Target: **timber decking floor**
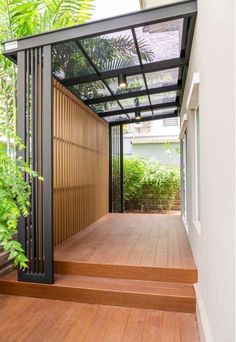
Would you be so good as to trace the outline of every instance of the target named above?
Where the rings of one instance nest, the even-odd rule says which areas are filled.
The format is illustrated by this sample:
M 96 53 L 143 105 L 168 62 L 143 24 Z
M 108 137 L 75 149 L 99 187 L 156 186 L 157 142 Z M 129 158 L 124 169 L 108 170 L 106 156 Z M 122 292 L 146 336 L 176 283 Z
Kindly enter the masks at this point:
M 114 342 L 123 341 L 137 342 L 141 341 L 154 342 L 200 342 L 197 325 L 196 315 L 187 313 L 176 313 L 141 309 L 85 304 L 44 299 L 40 299 L 0 295 L 0 338 L 1 342 L 10 342 L 19 341 L 32 342 L 58 342 L 62 341 L 75 342 L 79 341 L 90 342 Z
M 93 263 L 101 264 L 143 266 L 168 268 L 191 269 L 195 270 L 196 267 L 183 223 L 180 215 L 136 214 L 120 214 L 108 214 L 71 238 L 55 248 L 55 261 L 69 261 Z

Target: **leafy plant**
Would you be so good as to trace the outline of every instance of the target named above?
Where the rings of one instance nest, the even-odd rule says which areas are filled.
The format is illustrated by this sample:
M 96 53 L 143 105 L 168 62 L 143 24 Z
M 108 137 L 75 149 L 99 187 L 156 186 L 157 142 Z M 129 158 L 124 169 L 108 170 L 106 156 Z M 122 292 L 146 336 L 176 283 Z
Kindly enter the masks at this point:
M 17 224 L 20 216 L 28 217 L 30 206 L 30 201 L 31 189 L 29 184 L 25 182 L 24 177 L 25 173 L 29 175 L 30 179 L 37 176 L 36 172 L 32 171 L 26 163 L 20 157 L 15 159 L 9 157 L 6 151 L 6 146 L 2 143 L 0 143 L 0 216 L 0 245 L 4 250 L 9 252 L 9 259 L 13 259 L 15 264 L 19 266 L 22 269 L 27 268 L 27 262 L 28 260 L 24 254 L 24 251 L 20 243 L 13 239 L 17 232 Z M 18 142 L 18 147 L 21 149 L 25 147 Z
M 146 166 L 146 161 L 142 159 L 134 158 L 125 158 L 124 161 L 124 193 L 125 207 L 128 208 L 133 207 L 136 209 L 141 206 L 140 205 L 140 200 L 142 197 L 142 182 L 144 177 Z
M 180 172 L 178 167 L 171 165 L 162 165 L 158 162 L 152 163 L 144 159 L 132 158 L 128 158 L 124 160 L 124 173 L 125 185 L 124 189 L 125 207 L 127 210 L 144 208 L 146 211 L 151 210 L 156 210 L 161 211 L 170 210 L 180 190 Z
M 180 175 L 179 168 L 172 165 L 162 165 L 158 162 L 150 163 L 146 169 L 144 177 L 142 183 L 142 196 L 141 201 L 143 205 L 146 210 L 151 207 L 151 209 L 156 209 L 162 211 L 166 210 L 170 210 L 180 190 Z

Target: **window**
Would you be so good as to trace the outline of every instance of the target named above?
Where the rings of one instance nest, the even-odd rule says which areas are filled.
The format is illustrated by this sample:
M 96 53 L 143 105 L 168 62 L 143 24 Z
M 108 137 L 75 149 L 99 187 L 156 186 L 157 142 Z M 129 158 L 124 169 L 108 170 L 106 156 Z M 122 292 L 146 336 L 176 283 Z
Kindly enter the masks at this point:
M 187 147 L 187 129 L 186 129 L 183 137 L 182 144 L 182 199 L 183 213 L 183 217 L 186 224 L 188 223 L 188 195 L 187 197 L 188 189 L 188 175 L 187 168 L 188 160 L 187 156 L 188 152 Z
M 199 107 L 198 107 L 195 112 L 195 194 L 196 198 L 195 199 L 195 219 L 196 221 L 200 221 L 201 216 L 200 207 L 200 130 Z
M 163 125 L 164 127 L 173 126 L 178 126 L 178 117 L 175 117 L 171 118 L 167 118 L 163 120 Z

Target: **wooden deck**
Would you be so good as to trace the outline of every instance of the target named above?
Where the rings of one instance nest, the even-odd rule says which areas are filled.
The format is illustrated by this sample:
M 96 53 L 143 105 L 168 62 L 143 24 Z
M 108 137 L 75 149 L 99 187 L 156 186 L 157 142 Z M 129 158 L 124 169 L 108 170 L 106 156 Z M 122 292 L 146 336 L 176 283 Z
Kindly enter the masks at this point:
M 197 275 L 196 268 L 187 236 L 181 217 L 177 215 L 135 214 L 108 214 L 76 235 L 59 246 L 55 250 L 56 270 L 60 273 L 74 272 L 78 274 L 90 276 L 97 272 L 96 275 L 103 276 L 113 276 L 117 278 L 122 277 L 134 279 L 136 272 L 137 276 L 136 279 L 145 279 L 161 281 L 172 281 L 188 283 L 193 283 L 197 281 Z
M 0 295 L 0 338 L 1 342 L 18 342 L 22 341 L 27 342 L 60 342 L 64 341 L 89 342 L 162 342 L 200 342 L 196 319 L 195 314 L 177 313 L 130 308 L 85 304 L 43 299 L 35 299 L 31 298 Z
M 186 329 L 195 323 L 196 297 L 193 285 L 197 280 L 197 271 L 184 227 L 180 217 L 176 215 L 109 214 L 85 229 L 72 238 L 56 248 L 55 257 L 55 283 L 51 285 L 17 281 L 16 271 L 0 278 L 0 293 L 6 295 L 39 298 L 46 300 L 59 300 L 63 302 L 57 306 L 63 309 L 55 309 L 58 314 L 58 320 L 63 323 L 64 316 L 60 316 L 67 308 L 76 314 L 77 320 L 79 316 L 76 312 L 77 308 L 89 308 L 95 318 L 83 324 L 90 324 L 92 330 L 87 330 L 84 341 L 91 341 L 95 340 L 94 329 L 98 329 L 105 341 L 116 339 L 109 335 L 109 329 L 119 332 L 117 340 L 121 341 L 126 340 L 124 336 L 135 333 L 137 322 L 144 328 L 140 334 L 144 341 L 148 341 L 148 330 L 153 331 L 153 341 L 196 341 L 192 339 L 181 339 L 184 334 L 181 329 Z M 68 323 L 74 333 L 78 333 L 75 321 L 71 318 L 74 323 L 70 323 L 70 318 L 65 318 L 65 325 Z M 173 331 L 168 331 L 167 326 L 173 324 Z M 167 339 L 160 339 L 162 335 L 169 334 Z M 79 327 L 84 320 L 83 316 L 78 323 Z M 35 308 L 34 314 L 37 326 L 37 316 Z M 103 304 L 110 307 L 104 309 Z M 189 313 L 184 317 L 181 313 Z M 119 335 L 122 331 L 127 333 Z M 159 313 L 165 311 L 170 313 Z M 39 303 L 35 298 L 35 303 Z
M 88 262 L 93 263 L 102 263 L 120 265 L 128 265 L 177 268 L 195 268 L 195 264 L 193 258 L 186 233 L 180 215 L 136 214 L 108 214 L 56 248 L 55 255 L 56 260 Z

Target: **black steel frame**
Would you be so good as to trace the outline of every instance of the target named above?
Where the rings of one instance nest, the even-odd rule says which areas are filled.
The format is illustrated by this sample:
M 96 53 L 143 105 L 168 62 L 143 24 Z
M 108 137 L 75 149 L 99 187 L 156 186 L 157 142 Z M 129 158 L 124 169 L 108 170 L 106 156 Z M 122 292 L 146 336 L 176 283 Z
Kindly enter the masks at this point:
M 197 0 L 187 1 L 98 21 L 10 41 L 3 43 L 4 55 L 18 64 L 18 132 L 27 149 L 18 152 L 19 156 L 30 163 L 34 169 L 39 170 L 41 161 L 41 170 L 44 181 L 40 187 L 37 180 L 32 181 L 25 175 L 25 180 L 30 184 L 32 191 L 30 216 L 26 219 L 21 217 L 19 221 L 18 238 L 24 248 L 29 259 L 29 269 L 25 271 L 19 271 L 19 280 L 37 282 L 50 283 L 54 282 L 53 255 L 53 135 L 52 129 L 53 125 L 52 107 L 53 103 L 52 86 L 52 45 L 70 41 L 75 41 L 95 72 L 91 75 L 82 76 L 60 81 L 63 85 L 67 86 L 101 80 L 110 92 L 108 96 L 83 101 L 88 105 L 92 105 L 102 102 L 108 102 L 115 99 L 120 104 L 120 110 L 97 113 L 101 117 L 126 114 L 127 119 L 113 122 L 109 124 L 109 210 L 112 211 L 112 130 L 117 124 L 119 129 L 120 177 L 120 208 L 123 212 L 123 124 L 136 122 L 135 118 L 131 120 L 129 114 L 135 111 L 137 107 L 124 109 L 118 100 L 146 95 L 149 97 L 149 105 L 137 108 L 143 111 L 150 110 L 152 114 L 148 117 L 142 117 L 139 122 L 166 118 L 178 115 L 178 109 L 181 104 L 186 78 L 197 12 Z M 111 33 L 126 29 L 132 30 L 140 65 L 102 72 L 98 70 L 79 42 L 80 39 Z M 180 58 L 143 64 L 138 49 L 135 28 L 178 18 L 184 18 L 183 35 Z M 115 95 L 106 82 L 106 79 L 116 77 L 122 73 L 128 76 L 142 74 L 145 82 L 145 89 L 138 91 Z M 164 70 L 178 68 L 180 72 L 178 85 L 167 86 L 148 90 L 145 73 Z M 150 95 L 169 91 L 178 91 L 179 95 L 174 102 L 151 105 Z M 163 108 L 170 109 L 164 114 L 154 115 L 154 110 Z M 38 210 L 41 204 L 41 212 Z

